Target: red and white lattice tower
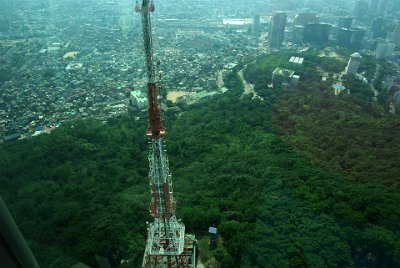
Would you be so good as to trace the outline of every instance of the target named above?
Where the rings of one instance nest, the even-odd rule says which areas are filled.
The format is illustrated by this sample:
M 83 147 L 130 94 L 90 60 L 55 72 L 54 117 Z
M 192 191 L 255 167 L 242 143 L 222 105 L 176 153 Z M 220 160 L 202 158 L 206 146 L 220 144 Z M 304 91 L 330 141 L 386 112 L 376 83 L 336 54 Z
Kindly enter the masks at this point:
M 173 196 L 172 181 L 169 171 L 169 166 L 167 157 L 163 142 L 163 138 L 165 134 L 165 130 L 162 125 L 161 120 L 160 111 L 158 106 L 155 65 L 153 53 L 151 22 L 151 13 L 155 10 L 154 5 L 152 0 L 143 0 L 140 4 L 136 3 L 135 11 L 141 13 L 142 25 L 142 34 L 144 46 L 147 78 L 148 102 L 148 118 L 149 124 L 146 135 L 151 139 L 151 148 L 149 158 L 149 178 L 151 191 L 150 214 L 154 218 L 154 222 L 148 224 L 148 234 L 142 267 L 150 268 L 161 267 L 175 268 L 176 267 L 195 267 L 195 244 L 194 240 L 185 235 L 185 226 L 175 216 L 176 202 Z

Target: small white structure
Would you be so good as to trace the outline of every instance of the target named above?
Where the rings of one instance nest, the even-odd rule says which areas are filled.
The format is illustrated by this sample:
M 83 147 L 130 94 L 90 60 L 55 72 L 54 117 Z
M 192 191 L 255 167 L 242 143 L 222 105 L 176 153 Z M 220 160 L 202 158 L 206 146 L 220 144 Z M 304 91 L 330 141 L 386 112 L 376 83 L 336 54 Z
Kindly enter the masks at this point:
M 352 74 L 356 74 L 358 70 L 362 56 L 357 52 L 351 55 L 347 65 L 345 69 L 345 74 L 347 75 Z
M 304 61 L 304 58 L 292 56 L 289 60 L 289 62 L 295 64 L 302 65 Z
M 83 66 L 83 64 L 79 62 L 72 62 L 68 64 L 66 68 L 67 72 L 69 70 L 74 70 L 81 69 Z
M 143 110 L 143 109 L 147 108 L 148 104 L 148 100 L 146 96 L 139 90 L 133 90 L 135 91 L 131 91 L 130 94 L 129 104 L 139 110 Z
M 228 26 L 228 25 L 233 26 L 243 26 L 253 24 L 253 19 L 249 18 L 242 19 L 234 18 L 223 18 L 222 21 L 223 25 Z

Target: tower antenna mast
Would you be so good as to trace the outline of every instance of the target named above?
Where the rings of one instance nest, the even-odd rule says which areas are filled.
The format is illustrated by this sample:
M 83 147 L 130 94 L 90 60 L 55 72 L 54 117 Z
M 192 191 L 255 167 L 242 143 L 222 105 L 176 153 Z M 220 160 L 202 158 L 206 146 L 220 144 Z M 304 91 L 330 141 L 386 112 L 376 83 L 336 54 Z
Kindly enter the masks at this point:
M 151 13 L 155 11 L 155 7 L 152 0 L 142 0 L 141 3 L 136 3 L 135 11 L 141 14 L 142 28 L 142 37 L 143 41 L 146 67 L 147 81 L 148 111 L 148 127 L 146 134 L 150 140 L 151 147 L 149 158 L 149 179 L 151 192 L 150 215 L 154 218 L 153 222 L 148 224 L 148 234 L 142 267 L 149 268 L 169 267 L 167 268 L 195 267 L 195 249 L 194 242 L 185 235 L 185 228 L 184 224 L 177 220 L 175 213 L 176 206 L 176 202 L 173 196 L 172 179 L 169 170 L 169 165 L 167 156 L 163 144 L 163 138 L 166 133 L 161 121 L 160 110 L 158 105 L 157 94 L 156 75 L 153 51 L 151 20 Z

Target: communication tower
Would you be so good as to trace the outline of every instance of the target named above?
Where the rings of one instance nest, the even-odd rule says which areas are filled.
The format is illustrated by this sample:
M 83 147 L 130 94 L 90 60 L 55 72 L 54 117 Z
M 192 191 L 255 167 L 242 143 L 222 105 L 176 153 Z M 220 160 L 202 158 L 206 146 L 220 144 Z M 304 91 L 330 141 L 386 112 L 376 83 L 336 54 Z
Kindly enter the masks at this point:
M 195 267 L 195 242 L 194 237 L 190 237 L 185 234 L 185 227 L 183 223 L 177 219 L 175 214 L 176 206 L 176 202 L 173 196 L 172 179 L 169 170 L 169 165 L 163 141 L 166 131 L 162 125 L 159 107 L 158 106 L 155 64 L 153 52 L 151 21 L 151 13 L 155 11 L 155 7 L 152 0 L 142 0 L 141 3 L 136 3 L 135 11 L 141 14 L 142 28 L 142 35 L 144 47 L 147 79 L 148 109 L 148 119 L 149 125 L 146 133 L 149 139 L 151 145 L 149 159 L 149 179 L 151 192 L 150 215 L 154 218 L 154 222 L 148 224 L 148 234 L 142 267 L 149 268 L 159 268 L 164 267 L 173 268 L 184 267 L 190 268 Z

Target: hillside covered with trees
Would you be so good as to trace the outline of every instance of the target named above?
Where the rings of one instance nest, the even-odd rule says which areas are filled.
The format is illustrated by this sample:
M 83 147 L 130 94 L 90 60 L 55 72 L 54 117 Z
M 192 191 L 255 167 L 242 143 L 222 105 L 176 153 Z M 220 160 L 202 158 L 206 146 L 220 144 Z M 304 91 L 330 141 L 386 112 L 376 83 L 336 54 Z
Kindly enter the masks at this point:
M 286 143 L 329 168 L 359 181 L 373 181 L 382 183 L 386 185 L 398 187 L 400 182 L 400 152 L 400 119 L 398 115 L 393 115 L 388 112 L 387 104 L 391 101 L 382 82 L 383 74 L 391 74 L 390 65 L 381 61 L 377 61 L 368 55 L 363 55 L 359 71 L 369 78 L 374 74 L 378 65 L 377 80 L 373 81 L 374 87 L 380 93 L 375 100 L 371 85 L 364 83 L 354 76 L 343 76 L 343 82 L 350 93 L 344 92 L 336 97 L 332 87 L 334 80 L 328 78 L 325 82 L 321 81 L 321 71 L 338 73 L 344 69 L 341 57 L 322 57 L 313 51 L 308 51 L 298 55 L 305 58 L 304 66 L 294 67 L 298 74 L 310 73 L 314 75 L 301 76 L 301 81 L 297 89 L 281 89 L 278 100 L 274 105 L 272 119 L 274 131 L 280 135 Z M 290 53 L 279 53 L 260 58 L 246 70 L 248 79 L 255 84 L 261 95 L 268 91 L 267 86 L 270 82 L 273 68 L 281 65 L 287 68 L 294 68 L 288 61 Z M 338 53 L 349 53 L 345 50 Z M 269 81 L 263 83 L 263 78 Z
M 342 167 L 344 137 L 329 144 L 329 137 L 320 137 L 321 129 L 328 127 L 328 122 L 317 124 L 317 114 L 322 117 L 320 121 L 328 120 L 336 112 L 330 108 L 342 105 L 348 109 L 342 112 L 354 113 L 353 122 L 339 117 L 344 132 L 354 133 L 362 128 L 373 132 L 383 119 L 369 120 L 375 116 L 357 110 L 362 109 L 349 104 L 346 96 L 341 96 L 330 104 L 330 98 L 336 98 L 316 82 L 292 91 L 262 87 L 269 77 L 258 77 L 257 89 L 264 101 L 243 96 L 241 79 L 233 72 L 226 77 L 229 93 L 188 106 L 183 106 L 181 114 L 165 112 L 166 140 L 177 202 L 177 215 L 185 223 L 187 232 L 195 233 L 200 240 L 207 236 L 208 226 L 216 225 L 222 241 L 218 248 L 208 253 L 224 267 L 400 267 L 400 193 L 397 187 L 389 186 L 396 180 L 395 137 L 385 132 L 384 140 L 378 141 L 387 154 L 378 164 L 390 167 L 393 175 L 381 183 L 378 170 L 371 168 L 369 177 L 361 183 L 357 176 L 353 177 Z M 50 135 L 0 145 L 0 191 L 42 267 L 69 267 L 78 261 L 96 266 L 96 255 L 107 257 L 115 268 L 124 259 L 132 260 L 131 264 L 140 263 L 143 255 L 146 232 L 145 222 L 151 220 L 148 211 L 150 196 L 148 186 L 148 144 L 145 136 L 146 116 L 144 112 L 139 121 L 127 116 L 110 120 L 106 124 L 93 120 L 76 121 L 65 124 Z M 369 153 L 358 151 L 352 168 L 361 168 L 364 164 L 373 162 Z M 327 101 L 326 112 L 316 112 L 322 101 Z M 266 75 L 262 67 L 250 66 L 248 70 L 257 69 Z M 394 148 L 385 147 L 391 136 Z M 317 151 L 318 142 L 326 147 Z M 363 141 L 370 135 L 366 135 L 358 141 Z M 328 159 L 328 154 L 337 161 Z

